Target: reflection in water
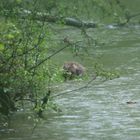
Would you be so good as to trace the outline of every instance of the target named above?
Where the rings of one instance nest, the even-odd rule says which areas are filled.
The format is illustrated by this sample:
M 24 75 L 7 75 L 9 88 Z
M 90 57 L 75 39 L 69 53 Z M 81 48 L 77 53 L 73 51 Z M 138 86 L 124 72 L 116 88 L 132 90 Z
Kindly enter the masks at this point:
M 131 30 L 119 31 L 118 32 L 114 31 L 114 35 L 112 35 L 114 42 L 119 41 L 112 46 L 101 48 L 97 48 L 97 52 L 103 54 L 101 60 L 106 67 L 110 67 L 121 71 L 121 76 L 120 78 L 105 82 L 99 85 L 95 85 L 93 82 L 93 86 L 88 89 L 83 90 L 67 94 L 62 97 L 57 97 L 56 101 L 61 107 L 63 111 L 62 113 L 51 113 L 47 114 L 47 119 L 42 121 L 38 123 L 32 134 L 32 131 L 34 127 L 33 121 L 28 119 L 28 114 L 24 115 L 20 112 L 16 114 L 10 124 L 8 131 L 0 129 L 0 139 L 3 140 L 40 140 L 38 139 L 45 140 L 94 140 L 119 140 L 123 139 L 132 140 L 132 139 L 139 140 L 140 138 L 140 108 L 139 110 L 140 104 L 140 88 L 139 84 L 140 78 L 140 73 L 139 71 L 140 67 L 139 63 L 140 55 L 140 35 L 138 36 L 140 29 L 135 30 Z M 67 83 L 65 86 L 71 87 L 75 86 L 71 83 Z M 111 30 L 111 35 L 113 32 L 111 28 Z

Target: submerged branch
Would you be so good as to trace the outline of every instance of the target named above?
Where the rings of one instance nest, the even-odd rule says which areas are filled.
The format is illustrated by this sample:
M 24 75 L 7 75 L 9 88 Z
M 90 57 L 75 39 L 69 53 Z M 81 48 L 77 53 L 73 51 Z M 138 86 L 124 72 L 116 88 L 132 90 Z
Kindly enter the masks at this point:
M 90 81 L 86 83 L 87 84 L 83 86 L 79 88 L 78 88 L 68 91 L 63 92 L 56 95 L 51 96 L 51 98 L 52 98 L 65 94 L 72 92 L 78 91 L 89 87 L 89 85 L 97 78 L 96 74 Z

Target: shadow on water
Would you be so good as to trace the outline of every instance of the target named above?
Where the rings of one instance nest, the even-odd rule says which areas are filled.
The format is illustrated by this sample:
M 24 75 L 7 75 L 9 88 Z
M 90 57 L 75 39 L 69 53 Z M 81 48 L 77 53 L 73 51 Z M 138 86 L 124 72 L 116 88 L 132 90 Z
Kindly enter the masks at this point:
M 13 117 L 8 130 L 5 131 L 1 129 L 0 134 L 0 140 L 40 140 L 81 140 L 118 140 L 122 139 L 127 140 L 133 140 L 131 139 L 140 140 L 140 108 L 140 87 L 139 83 L 140 79 L 140 67 L 139 63 L 140 57 L 140 27 L 136 27 L 138 28 L 118 30 L 112 29 L 107 33 L 111 32 L 111 35 L 114 42 L 108 46 L 96 49 L 97 53 L 102 54 L 102 56 L 100 60 L 106 67 L 110 67 L 117 70 L 121 71 L 121 77 L 113 80 L 107 81 L 98 85 L 94 83 L 90 88 L 67 94 L 62 97 L 58 96 L 55 100 L 61 107 L 63 111 L 61 114 L 57 113 L 49 113 L 46 120 L 43 120 L 37 124 L 37 126 L 32 133 L 34 126 L 34 121 L 28 118 L 29 114 L 22 115 L 24 113 L 20 112 L 13 116 Z M 75 88 L 77 84 L 67 83 L 62 86 L 67 86 L 70 88 Z M 125 102 L 131 102 L 137 102 L 133 104 L 128 104 Z

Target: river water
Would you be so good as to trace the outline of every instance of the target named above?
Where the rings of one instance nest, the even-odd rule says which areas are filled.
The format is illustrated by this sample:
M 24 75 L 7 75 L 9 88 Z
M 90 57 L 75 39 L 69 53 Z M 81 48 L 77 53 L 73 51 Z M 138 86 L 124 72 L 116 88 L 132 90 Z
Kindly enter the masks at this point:
M 107 27 L 95 29 L 93 33 L 96 34 L 97 39 L 107 43 L 107 45 L 99 46 L 96 47 L 95 52 L 101 56 L 99 61 L 103 63 L 106 68 L 110 68 L 114 70 L 118 70 L 120 73 L 120 77 L 113 80 L 106 81 L 99 84 L 93 82 L 89 88 L 83 89 L 78 91 L 65 94 L 54 99 L 57 104 L 58 104 L 63 111 L 60 113 L 52 112 L 47 114 L 47 118 L 37 123 L 36 127 L 34 127 L 34 121 L 28 116 L 32 115 L 21 111 L 17 112 L 12 118 L 10 124 L 7 129 L 1 129 L 0 134 L 0 140 L 67 140 L 132 140 L 140 140 L 140 87 L 139 83 L 140 79 L 140 26 L 133 26 L 121 28 L 115 28 L 110 26 Z M 76 82 L 68 82 L 61 85 L 63 89 L 64 88 L 69 90 L 82 86 L 82 83 Z M 127 104 L 128 101 L 137 102 L 134 104 Z M 87 62 L 87 68 L 90 64 L 90 62 Z M 88 32 L 92 34 L 92 29 Z M 74 32 L 75 30 L 70 31 Z

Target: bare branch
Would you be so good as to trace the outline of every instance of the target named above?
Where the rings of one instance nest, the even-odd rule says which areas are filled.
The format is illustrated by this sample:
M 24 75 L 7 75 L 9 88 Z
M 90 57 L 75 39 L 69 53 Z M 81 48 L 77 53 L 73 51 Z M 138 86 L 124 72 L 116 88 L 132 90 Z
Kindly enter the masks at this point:
M 31 70 L 32 70 L 36 68 L 42 64 L 46 61 L 50 59 L 50 58 L 54 56 L 69 46 L 64 46 L 64 47 L 58 50 L 51 55 L 45 58 L 39 62 L 34 66 L 28 69 Z

